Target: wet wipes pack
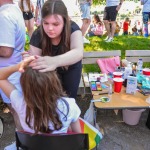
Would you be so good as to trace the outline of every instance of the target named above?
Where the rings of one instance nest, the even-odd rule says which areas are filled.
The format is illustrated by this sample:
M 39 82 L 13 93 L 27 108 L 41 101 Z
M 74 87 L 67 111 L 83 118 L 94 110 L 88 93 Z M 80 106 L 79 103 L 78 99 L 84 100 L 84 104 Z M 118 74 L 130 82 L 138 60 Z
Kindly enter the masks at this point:
M 127 79 L 127 84 L 126 93 L 131 94 L 135 94 L 136 93 L 137 85 L 137 77 L 132 76 L 128 76 Z

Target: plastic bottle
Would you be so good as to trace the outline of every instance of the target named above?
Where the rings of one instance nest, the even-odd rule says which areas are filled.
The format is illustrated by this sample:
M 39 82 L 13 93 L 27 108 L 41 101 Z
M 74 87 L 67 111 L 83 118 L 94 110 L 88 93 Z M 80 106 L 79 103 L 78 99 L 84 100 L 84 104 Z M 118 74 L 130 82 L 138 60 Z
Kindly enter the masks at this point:
M 110 84 L 108 90 L 108 97 L 111 98 L 112 94 L 112 84 Z
M 137 63 L 137 73 L 140 74 L 142 73 L 143 65 L 143 63 L 142 58 L 140 58 Z
M 132 75 L 132 69 L 131 64 L 130 62 L 127 66 L 126 68 L 125 66 L 124 79 L 128 79 L 127 78 L 131 73 Z

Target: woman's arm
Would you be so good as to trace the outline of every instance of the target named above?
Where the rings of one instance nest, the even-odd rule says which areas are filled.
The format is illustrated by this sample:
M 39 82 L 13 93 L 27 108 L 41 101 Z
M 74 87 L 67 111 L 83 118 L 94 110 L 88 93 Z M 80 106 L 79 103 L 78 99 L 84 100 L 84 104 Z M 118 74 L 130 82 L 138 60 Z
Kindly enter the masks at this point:
M 18 3 L 18 5 L 22 12 L 21 4 L 21 1 L 19 0 Z
M 141 0 L 141 5 L 144 5 L 144 0 Z
M 0 71 L 0 87 L 4 93 L 5 93 L 7 97 L 10 97 L 11 92 L 15 89 L 16 89 L 14 85 L 10 83 L 7 79 L 11 74 L 18 71 L 19 69 L 22 73 L 24 71 L 24 67 L 26 67 L 34 58 L 35 57 L 30 57 L 24 61 L 21 62 L 15 65 L 6 67 L 5 68 L 1 68 Z
M 61 55 L 56 56 L 52 57 L 48 56 L 40 57 L 38 59 L 34 60 L 31 66 L 35 69 L 39 69 L 42 72 L 50 71 L 54 70 L 58 67 L 66 66 L 71 65 L 79 61 L 83 58 L 83 43 L 82 34 L 80 30 L 77 30 L 71 34 L 71 40 L 70 51 L 67 52 Z M 36 54 L 35 52 L 35 47 L 31 46 L 30 51 L 31 54 L 33 55 L 37 55 L 41 54 L 40 49 L 36 48 Z
M 36 6 L 35 13 L 35 22 L 37 22 L 39 10 L 39 8 L 40 7 Z
M 17 71 L 18 71 L 19 67 L 19 64 L 16 65 L 3 68 L 0 69 L 0 87 L 2 90 L 6 95 L 6 96 L 10 98 L 11 91 L 12 92 L 15 88 L 15 86 L 8 81 L 7 78 L 13 73 Z
M 72 132 L 81 133 L 81 128 L 80 124 L 79 119 L 75 122 L 73 122 L 70 124 L 71 130 Z
M 31 50 L 22 52 L 22 56 L 23 60 L 24 60 L 29 57 L 31 56 L 38 55 L 36 56 L 41 56 L 42 54 L 42 50 L 41 49 L 34 46 L 30 45 L 30 49 Z
M 31 5 L 31 12 L 34 13 L 34 6 L 32 2 Z

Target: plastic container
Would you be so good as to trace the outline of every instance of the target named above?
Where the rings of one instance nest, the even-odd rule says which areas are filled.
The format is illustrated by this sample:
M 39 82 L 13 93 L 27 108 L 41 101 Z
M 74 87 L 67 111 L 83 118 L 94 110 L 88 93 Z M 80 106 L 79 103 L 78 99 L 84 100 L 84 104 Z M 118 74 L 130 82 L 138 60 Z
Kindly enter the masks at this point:
M 135 94 L 137 89 L 137 77 L 132 76 L 128 76 L 127 79 L 127 84 L 126 93 L 131 94 Z
M 144 68 L 143 71 L 143 75 L 145 75 L 150 76 L 150 68 Z
M 128 79 L 127 78 L 131 73 L 132 75 L 132 68 L 130 62 L 127 66 L 126 68 L 125 66 L 124 79 Z
M 112 85 L 110 83 L 108 90 L 108 96 L 111 97 L 112 95 Z
M 124 109 L 122 110 L 123 120 L 124 122 L 129 125 L 137 125 L 139 122 L 142 112 L 146 110 L 144 109 Z

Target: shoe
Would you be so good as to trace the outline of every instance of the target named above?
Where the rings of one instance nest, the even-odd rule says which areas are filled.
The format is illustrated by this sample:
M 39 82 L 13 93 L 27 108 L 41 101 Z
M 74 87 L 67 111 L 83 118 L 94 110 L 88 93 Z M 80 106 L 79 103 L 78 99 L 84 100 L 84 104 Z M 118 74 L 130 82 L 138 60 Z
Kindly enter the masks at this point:
M 13 143 L 5 147 L 4 150 L 17 150 L 16 143 L 17 142 L 13 142 Z
M 84 37 L 83 38 L 83 43 L 87 43 L 90 44 L 90 41 Z
M 108 35 L 104 40 L 105 41 L 107 41 L 109 39 Z
M 113 40 L 114 39 L 110 37 L 106 42 L 112 42 Z

